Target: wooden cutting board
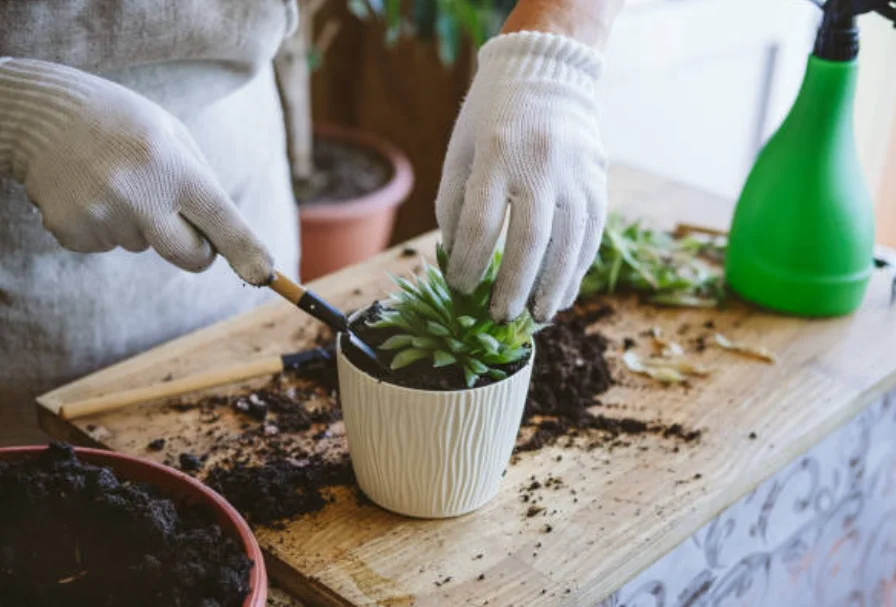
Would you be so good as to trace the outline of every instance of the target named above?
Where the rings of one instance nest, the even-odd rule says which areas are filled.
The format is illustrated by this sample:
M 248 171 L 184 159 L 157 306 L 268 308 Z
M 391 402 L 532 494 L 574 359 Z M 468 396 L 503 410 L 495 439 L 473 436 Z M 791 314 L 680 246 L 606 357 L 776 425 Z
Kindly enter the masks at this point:
M 701 441 L 683 446 L 658 436 L 636 437 L 614 447 L 552 447 L 521 455 L 508 470 L 500 496 L 478 512 L 454 520 L 426 521 L 403 518 L 369 505 L 360 505 L 349 490 L 337 490 L 335 501 L 318 514 L 291 521 L 281 529 L 256 529 L 274 580 L 310 605 L 495 605 L 593 605 L 693 533 L 699 527 L 896 384 L 896 313 L 888 306 L 888 276 L 877 273 L 860 312 L 846 319 L 812 321 L 774 316 L 739 304 L 724 310 L 660 310 L 623 299 L 612 300 L 617 313 L 595 327 L 618 343 L 655 326 L 676 339 L 713 374 L 686 387 L 665 387 L 617 369 L 621 382 L 602 397 L 607 416 L 620 407 L 628 416 L 702 429 Z M 291 307 L 277 301 L 250 314 L 199 331 L 39 397 L 41 427 L 57 438 L 95 444 L 160 460 L 167 456 L 146 451 L 149 439 L 167 437 L 168 456 L 230 439 L 238 433 L 240 421 L 226 409 L 211 427 L 197 412 L 178 413 L 163 403 L 150 403 L 69 423 L 55 415 L 62 403 L 192 373 L 252 357 L 301 349 L 312 343 L 319 327 Z M 629 169 L 616 168 L 611 175 L 611 205 L 633 216 L 645 215 L 664 228 L 681 221 L 726 228 L 731 204 L 672 182 Z M 436 236 L 429 234 L 367 262 L 316 282 L 312 288 L 346 309 L 362 305 L 390 289 L 385 272 L 406 273 L 420 261 L 405 249 L 432 252 Z M 693 339 L 712 332 L 703 325 L 709 321 L 727 337 L 768 347 L 779 357 L 776 365 L 765 364 L 712 348 L 694 355 Z M 545 510 L 528 517 L 533 501 Z M 229 394 L 240 386 L 217 390 Z M 543 486 L 530 491 L 534 480 Z

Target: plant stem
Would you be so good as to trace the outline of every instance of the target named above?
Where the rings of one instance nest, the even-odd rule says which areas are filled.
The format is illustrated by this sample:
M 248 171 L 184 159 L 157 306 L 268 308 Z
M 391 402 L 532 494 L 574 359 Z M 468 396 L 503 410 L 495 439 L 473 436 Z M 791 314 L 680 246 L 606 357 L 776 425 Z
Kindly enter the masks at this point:
M 287 140 L 287 152 L 289 156 L 293 179 L 306 180 L 310 178 L 313 172 L 313 133 L 311 111 L 310 70 L 308 63 L 308 52 L 313 30 L 313 19 L 311 14 L 302 16 L 299 27 L 293 36 L 284 42 L 274 61 L 275 71 L 283 109 Z

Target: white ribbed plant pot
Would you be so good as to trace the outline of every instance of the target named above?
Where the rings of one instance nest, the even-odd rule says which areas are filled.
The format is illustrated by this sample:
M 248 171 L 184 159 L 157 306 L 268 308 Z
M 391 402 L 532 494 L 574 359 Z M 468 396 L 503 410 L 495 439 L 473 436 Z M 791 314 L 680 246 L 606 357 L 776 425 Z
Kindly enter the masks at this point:
M 526 365 L 508 378 L 483 387 L 454 391 L 431 391 L 406 388 L 379 380 L 359 369 L 338 349 L 338 374 L 341 403 L 353 469 L 360 487 L 371 500 L 386 509 L 404 515 L 423 518 L 442 518 L 458 516 L 478 509 L 496 495 L 513 450 L 520 426 L 530 380 L 534 350 Z

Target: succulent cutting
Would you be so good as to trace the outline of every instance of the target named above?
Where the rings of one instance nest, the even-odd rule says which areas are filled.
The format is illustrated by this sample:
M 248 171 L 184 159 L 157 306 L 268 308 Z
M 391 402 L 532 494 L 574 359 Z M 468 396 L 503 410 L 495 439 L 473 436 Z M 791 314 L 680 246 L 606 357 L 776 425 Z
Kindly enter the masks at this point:
M 663 305 L 690 307 L 715 307 L 725 299 L 725 288 L 720 263 L 724 256 L 726 246 L 722 238 L 702 239 L 690 235 L 678 238 L 666 232 L 645 227 L 638 220 L 626 221 L 620 214 L 610 214 L 597 257 L 583 280 L 580 290 L 580 297 L 586 297 L 600 293 L 631 291 L 646 294 L 648 302 Z

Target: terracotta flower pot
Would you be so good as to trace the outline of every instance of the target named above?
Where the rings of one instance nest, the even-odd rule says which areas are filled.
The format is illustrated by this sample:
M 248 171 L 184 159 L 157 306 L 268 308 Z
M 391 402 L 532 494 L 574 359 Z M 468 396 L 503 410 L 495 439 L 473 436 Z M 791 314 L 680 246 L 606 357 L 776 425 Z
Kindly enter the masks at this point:
M 413 172 L 410 161 L 403 153 L 383 138 L 367 132 L 331 125 L 315 125 L 315 137 L 349 143 L 376 153 L 391 166 L 391 177 L 383 186 L 374 191 L 354 199 L 329 202 L 324 200 L 299 207 L 301 242 L 301 279 L 306 282 L 318 277 L 364 260 L 386 248 L 389 243 L 397 210 L 407 197 L 413 185 Z
M 480 508 L 497 495 L 519 431 L 531 375 L 534 350 L 525 366 L 503 380 L 482 387 L 452 391 L 434 391 L 406 388 L 377 379 L 355 366 L 338 347 L 337 358 L 341 405 L 354 472 L 360 487 L 371 500 L 386 509 L 404 515 L 422 518 L 443 518 L 459 516 Z
M 198 481 L 176 470 L 151 461 L 119 453 L 97 449 L 74 448 L 78 458 L 87 463 L 108 467 L 121 479 L 150 484 L 176 503 L 205 503 L 214 513 L 216 521 L 225 533 L 237 538 L 254 564 L 249 577 L 250 590 L 242 607 L 265 607 L 267 602 L 267 590 L 268 582 L 262 552 L 246 521 L 224 498 Z M 38 456 L 47 446 L 18 447 L 0 448 L 0 460 L 9 461 Z

